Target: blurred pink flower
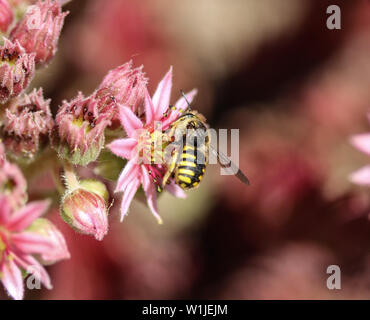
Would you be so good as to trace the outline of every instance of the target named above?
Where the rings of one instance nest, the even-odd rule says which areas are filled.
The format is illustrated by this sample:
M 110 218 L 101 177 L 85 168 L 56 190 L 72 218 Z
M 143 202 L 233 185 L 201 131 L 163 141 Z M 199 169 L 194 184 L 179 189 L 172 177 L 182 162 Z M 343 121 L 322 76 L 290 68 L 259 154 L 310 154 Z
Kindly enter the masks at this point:
M 119 105 L 119 115 L 121 123 L 126 132 L 128 138 L 115 140 L 107 146 L 112 152 L 118 156 L 129 160 L 117 181 L 116 192 L 124 192 L 121 207 L 121 221 L 127 213 L 131 202 L 141 183 L 147 198 L 147 202 L 149 207 L 160 224 L 162 220 L 158 213 L 156 198 L 157 194 L 156 185 L 158 186 L 166 171 L 164 166 L 160 164 L 153 165 L 151 162 L 152 153 L 148 154 L 149 159 L 145 159 L 145 163 L 139 161 L 139 155 L 137 151 L 141 148 L 142 144 L 154 142 L 161 133 L 156 129 L 166 130 L 173 121 L 176 120 L 180 113 L 180 109 L 185 110 L 187 105 L 186 101 L 183 97 L 179 99 L 175 105 L 174 110 L 168 112 L 172 85 L 172 66 L 159 84 L 151 100 L 147 89 L 145 95 L 145 122 L 139 119 L 128 106 Z M 186 197 L 181 188 L 172 181 L 165 187 L 168 191 L 177 197 Z M 191 102 L 196 93 L 196 89 L 187 94 L 188 101 Z
M 351 137 L 350 140 L 351 144 L 360 151 L 368 155 L 370 155 L 370 133 L 365 133 L 363 134 L 358 134 Z M 350 181 L 356 184 L 363 185 L 370 185 L 370 165 L 361 168 L 352 173 L 349 177 Z
M 0 31 L 5 32 L 3 33 L 7 32 L 9 26 L 12 22 L 14 17 L 12 9 L 8 1 L 6 0 L 0 0 Z
M 33 255 L 44 255 L 47 257 L 55 248 L 55 241 L 45 236 L 32 231 L 32 228 L 28 229 L 36 219 L 46 211 L 49 205 L 49 201 L 38 201 L 32 202 L 17 210 L 13 210 L 11 205 L 7 197 L 0 198 L 0 279 L 7 291 L 11 297 L 18 300 L 23 298 L 24 292 L 22 270 L 31 273 L 43 283 L 48 289 L 52 288 L 50 279 L 46 271 Z
M 64 20 L 68 12 L 62 12 L 60 3 L 57 1 L 46 0 L 44 1 L 38 1 L 35 5 L 28 7 L 25 15 L 23 18 L 15 27 L 11 32 L 10 37 L 12 41 L 18 40 L 20 44 L 24 47 L 27 53 L 36 53 L 35 62 L 42 64 L 47 63 L 55 55 L 61 30 L 63 26 Z
M 43 252 L 40 256 L 42 263 L 47 265 L 52 264 L 61 260 L 68 259 L 70 258 L 70 254 L 64 237 L 62 233 L 59 230 L 52 222 L 47 219 L 43 218 L 37 218 L 32 224 L 29 228 L 29 232 L 34 232 L 41 235 L 48 239 L 51 244 L 52 244 L 54 249 Z

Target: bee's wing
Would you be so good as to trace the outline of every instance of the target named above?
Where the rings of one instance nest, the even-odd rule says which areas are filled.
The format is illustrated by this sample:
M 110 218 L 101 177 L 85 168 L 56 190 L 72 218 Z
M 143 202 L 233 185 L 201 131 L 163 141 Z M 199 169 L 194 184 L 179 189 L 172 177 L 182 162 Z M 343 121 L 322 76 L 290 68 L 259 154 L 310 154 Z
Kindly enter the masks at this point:
M 216 156 L 220 166 L 226 169 L 232 169 L 232 172 L 236 172 L 236 176 L 239 180 L 245 184 L 250 185 L 250 181 L 249 180 L 241 170 L 241 169 L 236 166 L 228 157 L 221 152 L 219 152 L 211 145 L 210 144 L 210 148 L 213 154 Z

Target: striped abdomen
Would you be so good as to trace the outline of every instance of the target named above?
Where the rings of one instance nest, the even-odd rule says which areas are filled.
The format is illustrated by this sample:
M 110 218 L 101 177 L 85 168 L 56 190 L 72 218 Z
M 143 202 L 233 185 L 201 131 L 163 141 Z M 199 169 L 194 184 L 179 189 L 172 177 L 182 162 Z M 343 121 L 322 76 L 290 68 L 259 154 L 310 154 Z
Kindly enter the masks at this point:
M 175 171 L 175 179 L 177 184 L 183 189 L 191 189 L 197 187 L 201 181 L 205 172 L 206 164 L 207 162 L 204 151 L 204 148 L 198 148 L 196 149 L 192 146 L 186 146 L 186 144 L 181 155 Z

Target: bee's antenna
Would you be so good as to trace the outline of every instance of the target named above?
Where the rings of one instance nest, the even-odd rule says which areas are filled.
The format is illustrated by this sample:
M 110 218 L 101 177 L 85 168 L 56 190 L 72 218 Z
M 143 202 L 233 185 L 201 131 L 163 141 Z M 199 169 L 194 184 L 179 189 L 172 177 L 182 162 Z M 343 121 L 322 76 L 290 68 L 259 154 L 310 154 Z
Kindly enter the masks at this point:
M 187 103 L 188 107 L 188 109 L 191 109 L 191 106 L 183 90 L 180 90 L 181 93 Z

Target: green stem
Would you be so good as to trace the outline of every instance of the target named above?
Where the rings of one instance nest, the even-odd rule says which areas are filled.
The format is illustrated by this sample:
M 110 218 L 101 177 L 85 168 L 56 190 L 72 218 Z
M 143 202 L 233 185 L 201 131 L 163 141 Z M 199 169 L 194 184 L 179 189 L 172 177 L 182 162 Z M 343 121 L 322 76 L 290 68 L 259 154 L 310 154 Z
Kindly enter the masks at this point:
M 70 163 L 66 162 L 64 164 L 64 178 L 66 186 L 69 192 L 79 188 L 80 186 L 77 176 L 74 171 L 73 167 Z

